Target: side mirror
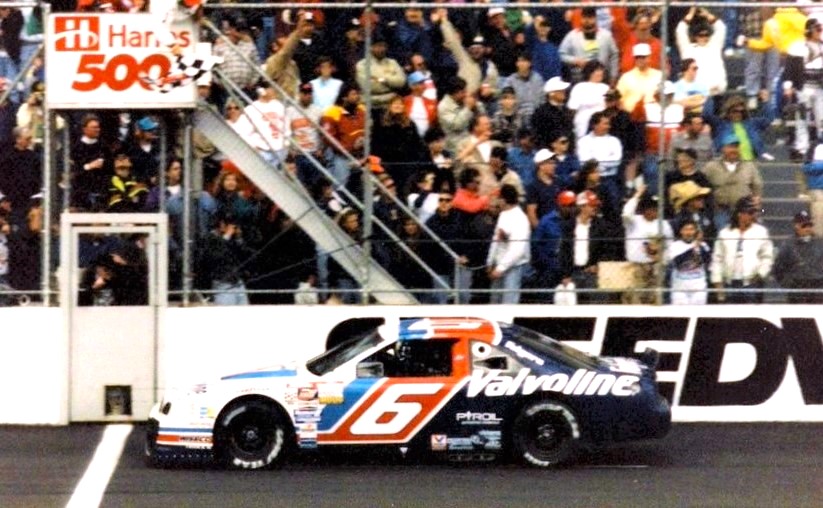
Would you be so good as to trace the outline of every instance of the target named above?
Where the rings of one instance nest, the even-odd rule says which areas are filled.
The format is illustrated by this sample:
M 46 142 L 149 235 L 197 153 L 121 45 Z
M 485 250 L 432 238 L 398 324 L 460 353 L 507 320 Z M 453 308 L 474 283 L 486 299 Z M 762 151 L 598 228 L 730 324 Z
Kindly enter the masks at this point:
M 370 361 L 365 361 L 357 364 L 356 369 L 356 378 L 380 378 L 384 377 L 384 367 L 382 362 Z

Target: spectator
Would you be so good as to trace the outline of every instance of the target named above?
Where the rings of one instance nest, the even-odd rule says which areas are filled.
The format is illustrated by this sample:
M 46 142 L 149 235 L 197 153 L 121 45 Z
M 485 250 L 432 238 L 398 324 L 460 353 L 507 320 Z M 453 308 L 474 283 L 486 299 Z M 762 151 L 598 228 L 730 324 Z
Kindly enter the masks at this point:
M 811 200 L 810 206 L 812 219 L 814 226 L 814 234 L 819 237 L 823 237 L 823 144 L 818 144 L 814 152 L 812 160 L 803 166 L 803 170 Z
M 32 148 L 33 137 L 32 132 L 28 127 L 16 127 L 13 131 L 14 145 L 0 160 L 0 193 L 4 193 L 16 212 L 11 219 L 15 225 L 22 223 L 30 197 L 39 192 L 42 185 L 42 162 L 40 157 Z
M 518 192 L 521 203 L 525 200 L 525 188 L 518 174 L 510 168 L 507 161 L 508 157 L 508 152 L 506 148 L 502 146 L 497 146 L 492 149 L 489 166 L 496 180 L 498 188 L 504 185 L 513 185 Z
M 310 11 L 306 11 L 301 14 L 301 19 L 296 29 L 299 34 L 299 40 L 293 54 L 293 58 L 299 70 L 299 77 L 298 82 L 303 81 L 308 81 L 313 77 L 318 65 L 320 57 L 331 54 L 330 48 L 325 45 L 325 37 L 317 27 L 317 21 L 314 12 Z
M 471 275 L 469 271 L 462 268 L 469 261 L 464 252 L 465 243 L 459 241 L 463 235 L 463 224 L 460 214 L 452 207 L 453 199 L 452 192 L 439 192 L 436 212 L 425 223 L 429 229 L 460 257 L 456 260 L 449 256 L 440 246 L 433 242 L 429 242 L 426 247 L 426 261 L 435 273 L 457 290 L 458 294 L 467 295 L 466 290 L 470 288 L 470 283 L 466 283 L 463 273 Z M 436 291 L 433 296 L 435 304 L 446 304 L 450 295 L 445 291 Z M 463 298 L 466 300 L 459 303 L 468 303 L 468 298 Z M 459 266 L 457 274 L 455 262 Z M 437 284 L 433 282 L 433 287 L 438 288 Z
M 710 96 L 717 96 L 723 94 L 727 87 L 727 79 L 723 52 L 726 35 L 726 26 L 724 22 L 702 7 L 693 6 L 682 21 L 677 25 L 676 32 L 677 43 L 680 56 L 685 59 L 691 58 L 700 63 L 700 68 L 696 72 L 695 80 L 708 89 Z
M 508 146 L 510 146 L 516 134 L 523 126 L 528 124 L 521 112 L 518 99 L 514 89 L 509 86 L 505 86 L 501 91 L 497 106 L 491 119 L 492 123 L 492 138 Z M 528 113 L 529 119 L 533 110 Z
M 312 85 L 313 97 L 312 95 L 313 104 L 322 110 L 325 110 L 334 105 L 343 84 L 343 81 L 332 76 L 336 70 L 332 58 L 324 55 L 318 58 L 316 73 L 317 77 L 308 82 Z
M 715 215 L 715 221 L 718 228 L 723 228 L 728 224 L 735 205 L 739 203 L 743 197 L 749 196 L 755 204 L 759 205 L 763 190 L 763 181 L 758 168 L 754 162 L 741 160 L 739 139 L 731 134 L 724 138 L 720 157 L 709 162 L 704 166 L 703 171 L 710 183 L 714 193 Z
M 438 210 L 440 193 L 434 188 L 435 180 L 435 172 L 423 170 L 418 172 L 410 182 L 413 185 L 407 195 L 407 204 L 421 222 L 425 223 Z
M 534 162 L 536 166 L 536 174 L 532 183 L 526 189 L 526 214 L 529 220 L 530 227 L 533 229 L 537 227 L 540 218 L 555 208 L 558 196 L 562 190 L 555 177 L 557 162 L 555 154 L 547 149 L 541 149 L 534 155 Z
M 332 57 L 336 57 L 338 77 L 345 83 L 354 81 L 356 77 L 355 72 L 356 65 L 364 56 L 364 31 L 358 18 L 353 18 L 346 24 L 342 47 L 339 48 Z
M 393 46 L 396 60 L 403 62 L 409 61 L 414 54 L 418 55 L 425 61 L 433 61 L 438 51 L 438 45 L 441 41 L 436 29 L 426 20 L 422 9 L 412 4 L 404 10 L 402 19 L 398 21 L 394 31 Z
M 673 209 L 673 217 L 671 223 L 675 231 L 679 230 L 679 225 L 684 221 L 689 220 L 693 221 L 701 234 L 701 238 L 711 247 L 716 239 L 717 229 L 714 222 L 712 207 L 708 204 L 711 199 L 711 188 L 702 187 L 690 179 L 673 185 L 668 189 L 668 197 Z
M 609 31 L 597 27 L 597 12 L 595 8 L 582 8 L 581 28 L 577 28 L 569 32 L 563 39 L 559 48 L 559 53 L 563 62 L 571 71 L 571 80 L 576 83 L 584 79 L 582 75 L 583 69 L 589 61 L 596 60 L 602 64 L 607 72 L 607 80 L 613 84 L 619 75 L 619 53 L 613 37 Z
M 386 108 L 392 98 L 398 94 L 406 84 L 406 75 L 403 69 L 397 61 L 387 57 L 388 43 L 378 31 L 373 37 L 371 49 L 372 56 L 370 64 L 369 75 L 366 74 L 366 59 L 360 60 L 356 66 L 357 81 L 361 89 L 366 89 L 367 79 L 370 78 L 370 89 L 373 107 L 378 110 Z
M 647 66 L 655 70 L 660 71 L 661 56 L 664 54 L 663 45 L 660 39 L 653 36 L 652 29 L 654 22 L 654 17 L 652 11 L 642 7 L 635 15 L 631 24 L 632 30 L 628 35 L 625 43 L 621 45 L 621 49 L 626 48 L 633 48 L 633 52 L 625 51 L 621 54 L 620 67 L 620 72 L 625 74 L 638 66 L 636 48 L 640 44 L 648 59 Z M 625 90 L 621 89 L 625 98 L 626 95 Z M 626 108 L 630 111 L 634 108 Z
M 766 228 L 757 223 L 758 206 L 757 201 L 753 196 L 744 196 L 736 202 L 730 223 L 720 230 L 714 245 L 710 272 L 712 285 L 718 290 L 717 299 L 719 303 L 755 304 L 763 302 L 762 287 L 772 268 L 773 260 L 773 245 Z
M 623 148 L 619 139 L 610 134 L 611 121 L 605 112 L 597 112 L 592 117 L 592 127 L 591 132 L 579 140 L 577 150 L 578 160 L 585 161 L 593 159 L 599 163 L 598 167 L 601 174 L 600 184 L 608 195 L 609 203 L 618 203 L 622 201 L 623 191 L 623 186 L 621 182 L 620 168 L 623 158 Z
M 217 184 L 217 188 L 214 196 L 217 203 L 218 211 L 218 215 L 226 216 L 230 216 L 234 222 L 241 228 L 245 241 L 248 242 L 257 239 L 257 233 L 254 222 L 257 214 L 253 203 L 240 192 L 240 184 L 238 174 L 224 169 L 218 176 Z
M 551 139 L 559 134 L 571 137 L 574 132 L 573 113 L 566 105 L 566 96 L 570 83 L 564 81 L 558 77 L 553 77 L 546 82 L 543 89 L 547 100 L 537 108 L 532 116 L 531 129 L 535 136 L 535 144 L 537 148 L 547 148 Z
M 525 49 L 531 55 L 533 70 L 539 74 L 544 82 L 553 77 L 557 76 L 561 76 L 562 68 L 562 63 L 557 45 L 551 39 L 551 26 L 548 20 L 543 16 L 538 14 L 534 17 L 533 22 L 526 25 L 524 29 L 525 39 Z
M 570 187 L 575 179 L 581 167 L 580 161 L 575 153 L 569 151 L 570 143 L 570 137 L 559 134 L 556 138 L 550 141 L 550 149 L 555 155 L 557 162 L 557 167 L 555 172 L 557 181 L 559 186 L 564 189 Z
M 479 192 L 481 182 L 480 173 L 477 168 L 470 166 L 460 172 L 459 179 L 460 187 L 455 194 L 453 205 L 455 209 L 468 214 L 476 214 L 480 212 L 488 210 L 490 206 L 490 196 L 481 194 Z
M 758 99 L 763 100 L 767 97 L 780 70 L 781 62 L 781 57 L 777 39 L 784 37 L 772 16 L 775 10 L 770 6 L 745 10 L 740 13 L 741 33 L 737 41 L 743 45 L 746 65 L 744 73 L 744 83 L 747 100 L 747 106 L 750 111 L 758 109 Z M 803 31 L 801 26 L 801 38 Z
M 507 76 L 502 82 L 501 86 L 504 90 L 507 86 L 512 88 L 517 99 L 519 116 L 524 125 L 528 125 L 532 115 L 537 107 L 544 102 L 544 96 L 543 87 L 545 80 L 536 72 L 532 68 L 532 60 L 530 55 L 525 52 L 520 52 L 517 56 L 515 64 L 516 68 L 516 72 Z
M 652 48 L 646 43 L 638 43 L 631 47 L 634 57 L 634 66 L 624 71 L 617 82 L 616 89 L 620 92 L 622 108 L 628 112 L 633 112 L 638 103 L 654 101 L 654 96 L 663 78 L 662 72 L 653 65 L 653 57 Z
M 737 136 L 740 146 L 740 159 L 744 161 L 753 161 L 760 157 L 770 161 L 774 158 L 766 152 L 763 135 L 776 116 L 776 104 L 774 100 L 766 103 L 758 116 L 750 116 L 746 108 L 745 99 L 738 95 L 734 95 L 725 100 L 719 117 L 713 114 L 713 101 L 707 102 L 704 112 L 704 118 L 711 128 L 716 150 L 720 150 L 723 141 L 731 135 Z
M 508 149 L 507 161 L 509 165 L 518 175 L 524 187 L 528 187 L 534 179 L 535 171 L 536 167 L 534 161 L 535 150 L 534 143 L 534 137 L 530 129 L 526 127 L 522 127 L 517 133 L 516 139 L 518 144 Z
M 516 55 L 516 46 L 514 38 L 514 34 L 507 24 L 505 13 L 505 9 L 497 7 L 493 7 L 487 10 L 487 19 L 483 30 L 483 34 L 490 51 L 490 58 L 497 68 L 502 76 L 509 76 L 515 72 L 514 62 Z
M 823 34 L 823 25 L 817 19 L 809 18 L 805 25 L 805 40 L 794 44 L 789 50 L 785 68 L 783 78 L 790 86 L 784 92 L 789 95 L 797 94 L 801 114 L 795 117 L 795 138 L 793 160 L 799 162 L 807 160 L 811 147 L 809 129 L 819 138 L 823 135 L 823 66 L 821 62 L 823 55 L 823 42 L 821 38 Z
M 708 269 L 711 259 L 711 252 L 703 237 L 701 230 L 693 219 L 688 218 L 679 222 L 677 226 L 677 238 L 669 247 L 666 252 L 666 261 L 671 271 L 670 281 L 671 295 L 671 304 L 676 305 L 702 305 L 708 302 Z
M 675 167 L 666 173 L 664 180 L 664 189 L 667 196 L 671 191 L 672 186 L 685 181 L 693 181 L 699 186 L 711 189 L 711 183 L 704 173 L 698 169 L 695 150 L 687 148 L 676 150 L 673 163 Z M 670 199 L 667 203 L 667 213 L 671 211 L 672 203 Z
M 605 110 L 605 95 L 610 87 L 604 82 L 605 74 L 605 67 L 598 60 L 591 60 L 584 65 L 582 72 L 582 80 L 576 84 L 572 86 L 567 106 L 574 114 L 574 132 L 578 139 L 584 136 L 589 132 L 591 116 L 596 112 Z
M 93 114 L 87 114 L 81 120 L 82 136 L 72 147 L 71 154 L 73 169 L 73 188 L 72 205 L 91 211 L 98 211 L 106 207 L 104 197 L 107 193 L 109 179 L 111 175 L 111 160 L 109 151 L 103 145 L 100 139 L 101 135 L 100 118 Z
M 445 149 L 453 153 L 457 153 L 457 148 L 463 141 L 469 137 L 469 124 L 474 115 L 484 112 L 482 105 L 478 104 L 477 99 L 472 95 L 468 94 L 466 82 L 462 78 L 452 76 L 446 83 L 444 87 L 444 95 L 438 105 L 438 116 L 439 122 L 446 136 L 446 142 Z
M 823 303 L 823 239 L 814 235 L 812 217 L 806 210 L 796 213 L 793 220 L 794 237 L 785 240 L 779 249 L 773 268 L 775 278 L 781 287 L 792 290 L 788 295 L 788 303 L 805 303 L 816 304 Z
M 114 173 L 111 179 L 109 188 L 108 211 L 114 213 L 136 213 L 144 210 L 148 192 L 146 185 L 135 178 L 132 172 L 133 164 L 129 156 L 124 153 L 116 154 L 113 161 Z
M 582 191 L 576 197 L 577 212 L 574 217 L 562 223 L 562 239 L 559 251 L 559 260 L 562 285 L 567 285 L 573 282 L 576 288 L 584 291 L 578 294 L 578 303 L 604 303 L 604 295 L 589 291 L 598 288 L 598 262 L 616 259 L 607 239 L 619 238 L 610 222 L 598 213 L 599 201 L 595 193 L 591 191 Z
M 20 10 L 16 8 L 0 7 L 0 77 L 11 81 L 18 74 L 21 63 L 20 57 L 21 53 L 21 43 L 20 36 L 24 23 L 24 18 Z
M 360 300 L 358 291 L 360 287 L 356 280 L 332 257 L 329 261 L 329 284 L 333 294 L 344 304 L 356 304 Z M 350 244 L 340 246 L 341 249 L 351 248 L 359 245 L 362 239 L 362 233 L 359 215 L 356 210 L 346 207 L 338 215 L 335 220 L 340 228 L 348 235 L 351 240 Z
M 422 71 L 415 71 L 408 76 L 408 83 L 411 93 L 404 98 L 405 112 L 414 124 L 420 137 L 423 138 L 429 129 L 437 125 L 437 104 L 436 100 L 425 96 L 426 90 L 426 78 Z
M 674 85 L 674 102 L 683 106 L 686 111 L 693 114 L 701 114 L 705 104 L 710 95 L 709 86 L 702 82 L 697 80 L 697 73 L 699 69 L 697 62 L 694 58 L 686 58 L 681 61 L 680 78 Z
M 403 245 L 422 260 L 426 254 L 427 240 L 424 236 L 417 220 L 411 217 L 405 217 L 400 220 L 401 226 L 396 232 L 401 243 L 394 243 L 390 245 L 391 272 L 398 282 L 412 291 L 413 295 L 421 302 L 429 303 L 433 301 L 431 293 L 425 290 L 432 288 L 432 276 L 401 246 Z
M 230 213 L 222 212 L 219 217 L 217 228 L 202 239 L 197 249 L 195 265 L 197 285 L 202 289 L 212 290 L 213 303 L 217 305 L 248 305 L 249 301 L 244 280 L 248 277 L 243 268 L 247 262 L 254 254 L 245 243 L 242 228 L 238 219 Z
M 654 100 L 650 102 L 638 103 L 633 114 L 633 120 L 645 126 L 645 135 L 646 145 L 643 169 L 644 182 L 649 188 L 656 189 L 657 187 L 659 169 L 657 161 L 668 153 L 672 137 L 678 130 L 684 119 L 684 111 L 682 106 L 672 101 L 674 92 L 674 86 L 670 81 L 666 81 L 663 86 L 663 98 L 659 92 L 654 94 Z M 661 130 L 663 136 L 661 140 Z
M 26 222 L 9 236 L 9 276 L 8 281 L 13 288 L 20 291 L 39 291 L 41 283 L 41 252 L 43 221 L 43 203 L 39 196 L 28 201 L 28 207 L 26 211 Z M 36 299 L 32 294 L 29 298 Z
M 621 93 L 615 89 L 610 89 L 604 96 L 606 106 L 603 112 L 610 120 L 610 134 L 618 138 L 623 146 L 624 159 L 623 163 L 624 171 L 624 178 L 627 189 L 633 189 L 633 181 L 637 174 L 637 169 L 644 147 L 643 131 L 632 121 L 628 112 L 623 110 L 621 106 Z
M 558 255 L 562 238 L 562 223 L 573 218 L 575 212 L 576 196 L 573 191 L 567 190 L 558 194 L 555 207 L 541 217 L 537 225 L 532 231 L 530 247 L 531 251 L 531 267 L 533 272 L 529 278 L 529 287 L 539 289 L 544 288 L 555 288 L 560 281 L 561 275 Z M 540 303 L 547 303 L 547 298 L 542 298 L 538 295 L 532 295 L 531 300 Z
M 266 60 L 263 67 L 267 76 L 276 83 L 286 96 L 292 97 L 296 95 L 298 86 L 301 81 L 300 71 L 294 57 L 296 51 L 300 42 L 301 35 L 306 31 L 306 25 L 311 24 L 306 19 L 306 13 L 302 13 L 299 17 L 296 28 L 281 44 L 279 40 L 272 41 L 279 47 Z M 249 50 L 244 45 L 244 50 Z M 308 80 L 309 76 L 304 79 Z
M 43 120 L 44 116 L 43 103 L 45 96 L 45 82 L 36 79 L 30 86 L 30 93 L 26 100 L 18 109 L 16 115 L 17 126 L 29 128 L 34 137 L 33 140 L 33 147 L 38 151 L 42 150 L 43 142 Z M 56 115 L 55 125 L 58 131 L 62 130 L 65 126 L 65 121 L 62 116 Z
M 420 54 L 415 53 L 410 56 L 407 71 L 409 75 L 418 72 L 424 79 L 422 83 L 423 85 L 423 91 L 422 96 L 437 103 L 438 95 L 433 72 L 429 69 L 427 60 Z M 444 60 L 442 57 L 440 60 Z
M 322 176 L 309 157 L 310 156 L 322 164 L 325 162 L 324 151 L 324 142 L 319 129 L 323 110 L 313 102 L 314 90 L 312 83 L 304 83 L 299 86 L 298 106 L 287 105 L 285 114 L 286 118 L 287 130 L 292 133 L 292 141 L 297 149 L 293 149 L 298 178 L 307 188 L 311 187 L 316 180 Z
M 259 55 L 256 47 L 248 32 L 248 27 L 244 18 L 228 16 L 222 20 L 221 28 L 223 33 L 236 48 L 236 50 L 228 47 L 219 37 L 215 42 L 213 48 L 213 55 L 222 58 L 222 63 L 218 64 L 218 68 L 228 80 L 233 82 L 247 93 L 251 93 L 258 79 L 258 75 L 255 68 L 259 63 Z M 228 90 L 219 89 L 220 96 L 218 100 L 221 104 L 228 95 Z M 248 65 L 250 60 L 254 65 Z
M 489 165 L 492 149 L 503 145 L 498 141 L 491 139 L 491 121 L 488 116 L 481 114 L 471 118 L 469 125 L 470 136 L 458 146 L 456 159 L 460 162 L 461 166 L 471 165 L 477 168 L 480 172 L 481 185 L 479 191 L 483 195 L 491 195 L 499 188 Z
M 125 148 L 125 152 L 133 165 L 132 176 L 137 180 L 145 184 L 156 184 L 157 180 L 160 161 L 160 146 L 158 134 L 159 126 L 158 122 L 150 116 L 145 116 L 136 122 L 132 138 Z
M 445 149 L 446 142 L 445 133 L 438 125 L 429 129 L 424 136 L 424 141 L 428 148 L 428 157 L 435 169 L 436 174 L 435 189 L 442 189 L 445 184 L 452 193 L 456 189 L 455 176 L 452 169 L 454 162 L 453 154 Z
M 515 304 L 519 303 L 523 274 L 530 260 L 530 251 L 529 240 L 531 232 L 528 219 L 519 205 L 519 196 L 516 188 L 510 185 L 504 185 L 499 192 L 502 200 L 502 208 L 498 217 L 492 241 L 487 258 L 488 272 L 493 292 L 490 297 L 490 303 Z
M 345 151 L 351 153 L 362 151 L 366 112 L 365 107 L 361 102 L 360 90 L 356 85 L 348 83 L 342 86 L 335 105 L 325 111 L 322 120 L 322 125 L 329 135 L 335 139 Z M 332 148 L 333 174 L 337 183 L 344 184 L 348 181 L 351 172 L 349 158 L 335 147 Z
M 641 184 L 623 207 L 622 216 L 625 229 L 625 239 L 626 259 L 634 265 L 634 279 L 627 297 L 630 304 L 658 304 L 662 303 L 657 293 L 653 290 L 660 287 L 663 280 L 662 274 L 659 270 L 660 262 L 674 235 L 668 222 L 660 220 L 658 198 L 646 192 L 646 186 Z
M 443 37 L 445 46 L 452 54 L 458 65 L 458 76 L 464 80 L 467 93 L 472 96 L 476 93 L 480 92 L 479 100 L 485 102 L 496 94 L 498 87 L 499 73 L 495 64 L 486 59 L 486 52 L 485 41 L 482 36 L 473 38 L 467 51 L 463 46 L 454 25 L 449 21 L 447 9 L 442 8 L 436 10 L 432 15 L 432 19 L 435 24 L 439 24 Z M 487 85 L 481 91 L 481 84 Z M 441 113 L 440 118 L 444 118 Z
M 424 165 L 426 148 L 414 125 L 406 112 L 403 97 L 395 96 L 387 103 L 387 107 L 376 124 L 373 134 L 373 153 L 381 158 L 383 164 L 396 182 L 406 185 L 411 177 Z
M 257 99 L 244 108 L 244 112 L 254 127 L 254 133 L 251 144 L 256 147 L 258 152 L 266 162 L 275 167 L 279 166 L 285 158 L 287 150 L 286 141 L 291 135 L 286 117 L 284 104 L 278 99 L 274 87 L 264 82 L 257 90 Z
M 705 124 L 703 118 L 699 113 L 687 112 L 684 116 L 681 129 L 673 135 L 669 144 L 669 160 L 675 160 L 677 152 L 688 149 L 694 151 L 695 162 L 702 164 L 707 162 L 713 158 L 714 154 L 713 143 L 711 137 L 705 128 Z

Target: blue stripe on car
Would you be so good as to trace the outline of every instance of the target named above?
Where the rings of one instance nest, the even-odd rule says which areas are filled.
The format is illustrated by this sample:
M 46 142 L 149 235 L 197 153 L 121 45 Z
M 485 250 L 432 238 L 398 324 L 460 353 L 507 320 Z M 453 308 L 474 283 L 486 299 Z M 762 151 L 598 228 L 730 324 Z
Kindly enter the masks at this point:
M 327 405 L 323 408 L 321 416 L 321 421 L 318 426 L 318 432 L 328 431 L 362 398 L 380 378 L 361 378 L 354 381 L 344 388 L 343 395 L 344 400 L 342 404 L 333 404 Z
M 249 379 L 258 378 L 285 377 L 296 376 L 297 372 L 296 370 L 276 370 L 274 371 L 257 371 L 230 375 L 222 377 L 221 380 Z

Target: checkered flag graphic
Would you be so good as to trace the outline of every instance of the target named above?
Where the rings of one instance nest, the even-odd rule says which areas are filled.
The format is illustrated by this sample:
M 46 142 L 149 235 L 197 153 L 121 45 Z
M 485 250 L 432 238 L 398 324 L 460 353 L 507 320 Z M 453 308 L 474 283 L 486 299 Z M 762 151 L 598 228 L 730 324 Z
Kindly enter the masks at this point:
M 199 55 L 181 55 L 176 57 L 168 73 L 157 78 L 153 78 L 144 73 L 139 76 L 140 80 L 152 89 L 161 93 L 167 93 L 176 88 L 182 86 L 186 86 L 192 83 L 210 71 L 216 65 L 222 63 L 222 58 L 210 55 L 203 56 Z

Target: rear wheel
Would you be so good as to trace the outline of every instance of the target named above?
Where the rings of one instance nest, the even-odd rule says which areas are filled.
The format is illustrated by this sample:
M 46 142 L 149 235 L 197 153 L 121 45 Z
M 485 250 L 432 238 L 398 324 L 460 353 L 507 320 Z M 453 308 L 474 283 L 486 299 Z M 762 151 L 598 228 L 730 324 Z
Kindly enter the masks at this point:
M 574 415 L 568 407 L 561 403 L 553 401 L 540 401 L 528 405 L 523 409 L 514 422 L 512 429 L 512 442 L 514 453 L 529 464 L 540 467 L 551 467 L 562 463 L 570 458 L 574 453 L 576 442 L 579 437 L 579 429 L 577 421 Z
M 215 452 L 219 461 L 228 467 L 239 469 L 258 469 L 270 467 L 283 459 L 288 449 L 288 438 L 291 433 L 291 428 L 279 412 L 267 404 L 259 401 L 241 401 L 228 408 L 221 416 L 215 427 Z

